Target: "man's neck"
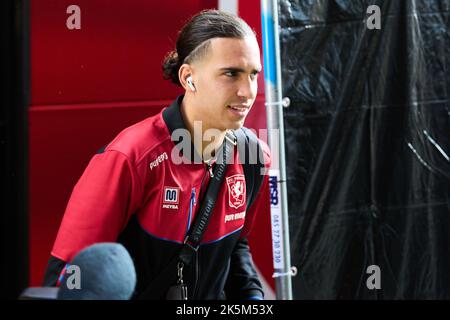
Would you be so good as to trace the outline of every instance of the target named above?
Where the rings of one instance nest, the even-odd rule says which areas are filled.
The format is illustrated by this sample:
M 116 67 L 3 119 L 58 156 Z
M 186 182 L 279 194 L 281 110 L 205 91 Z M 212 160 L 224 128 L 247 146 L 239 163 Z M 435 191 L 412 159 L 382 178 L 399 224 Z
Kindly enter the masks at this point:
M 202 156 L 203 161 L 207 162 L 211 160 L 217 152 L 218 148 L 221 146 L 226 134 L 226 130 L 219 130 L 210 125 L 207 119 L 203 119 L 203 115 L 197 111 L 198 109 L 185 95 L 181 104 L 181 113 L 187 129 L 190 133 L 191 139 L 198 154 Z M 216 129 L 217 135 L 214 135 L 215 138 L 207 137 L 209 141 L 204 141 L 205 133 L 209 129 Z M 201 123 L 200 127 L 197 122 Z

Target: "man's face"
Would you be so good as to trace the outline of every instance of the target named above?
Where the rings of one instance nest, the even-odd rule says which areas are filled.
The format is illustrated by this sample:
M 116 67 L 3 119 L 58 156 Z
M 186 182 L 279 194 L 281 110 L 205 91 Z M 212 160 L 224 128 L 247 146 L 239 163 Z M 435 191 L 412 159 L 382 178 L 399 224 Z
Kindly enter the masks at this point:
M 196 88 L 195 103 L 198 113 L 203 121 L 203 128 L 215 128 L 220 130 L 237 129 L 241 127 L 255 99 L 257 92 L 257 78 L 261 68 L 259 47 L 255 37 L 251 36 L 242 39 L 234 38 L 212 38 L 207 54 L 195 66 L 195 84 Z

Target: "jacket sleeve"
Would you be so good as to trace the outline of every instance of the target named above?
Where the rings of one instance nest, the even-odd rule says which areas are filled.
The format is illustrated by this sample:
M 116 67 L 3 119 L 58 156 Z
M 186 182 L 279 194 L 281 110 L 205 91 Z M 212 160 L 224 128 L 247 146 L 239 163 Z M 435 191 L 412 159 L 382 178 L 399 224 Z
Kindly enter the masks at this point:
M 43 286 L 59 286 L 59 283 L 63 274 L 63 272 L 67 263 L 64 261 L 53 256 L 50 256 L 47 266 L 46 272 L 45 273 L 43 282 Z
M 133 167 L 126 156 L 121 152 L 110 150 L 94 156 L 74 188 L 68 203 L 53 247 L 48 265 L 44 282 L 47 286 L 55 284 L 66 262 L 70 262 L 79 251 L 90 245 L 101 242 L 115 242 L 119 234 L 126 225 L 131 214 L 135 212 L 140 188 Z
M 262 286 L 254 266 L 247 239 L 242 237 L 237 243 L 233 251 L 230 261 L 230 268 L 228 278 L 225 287 L 226 298 L 230 300 L 262 300 L 264 296 Z

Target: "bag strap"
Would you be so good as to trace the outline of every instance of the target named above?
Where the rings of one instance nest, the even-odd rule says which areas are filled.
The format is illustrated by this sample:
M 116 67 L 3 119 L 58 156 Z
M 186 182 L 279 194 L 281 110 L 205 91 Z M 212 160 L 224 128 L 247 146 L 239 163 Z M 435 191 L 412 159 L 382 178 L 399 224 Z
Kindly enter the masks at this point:
M 227 133 L 226 139 L 224 139 L 223 147 L 221 151 L 218 155 L 215 169 L 199 211 L 196 216 L 192 224 L 181 248 L 179 254 L 174 255 L 161 273 L 156 276 L 138 298 L 141 299 L 159 299 L 165 292 L 171 284 L 175 283 L 177 274 L 176 271 L 178 262 L 183 262 L 185 266 L 190 266 L 199 247 L 201 240 L 206 229 L 216 201 L 226 171 L 226 167 L 232 158 L 232 154 L 237 141 L 233 133 Z
M 238 148 L 240 162 L 243 166 L 246 184 L 247 196 L 247 210 L 250 208 L 258 194 L 264 178 L 263 172 L 265 168 L 263 151 L 256 136 L 252 131 L 244 127 L 234 131 L 228 131 L 225 137 L 223 147 L 223 158 L 219 154 L 218 159 L 223 159 L 223 162 L 217 165 L 214 172 L 214 176 L 208 186 L 207 191 L 199 212 L 194 221 L 184 242 L 185 246 L 189 248 L 186 252 L 188 254 L 191 249 L 197 251 L 213 210 L 216 199 L 224 178 L 227 165 L 232 158 L 232 153 L 236 144 Z
M 241 129 L 227 132 L 223 146 L 223 152 L 217 157 L 223 161 L 217 161 L 213 175 L 214 175 L 208 186 L 203 202 L 197 215 L 189 230 L 188 234 L 179 253 L 173 256 L 163 271 L 159 273 L 138 298 L 141 299 L 160 299 L 171 284 L 175 283 L 177 275 L 176 273 L 178 261 L 182 261 L 186 265 L 191 265 L 209 221 L 211 215 L 226 171 L 226 166 L 229 160 L 233 159 L 232 154 L 234 150 L 234 146 L 237 144 L 240 162 L 243 166 L 245 176 L 247 196 L 247 210 L 251 207 L 261 187 L 264 178 L 263 171 L 265 167 L 262 149 L 255 134 L 246 128 L 242 127 Z
M 198 213 L 194 221 L 189 230 L 187 237 L 185 238 L 184 245 L 180 253 L 180 259 L 185 265 L 189 265 L 190 260 L 185 257 L 190 255 L 191 251 L 197 251 L 204 233 L 207 227 L 217 199 L 217 196 L 220 190 L 226 171 L 226 166 L 232 160 L 232 156 L 234 149 L 234 147 L 237 143 L 236 136 L 232 133 L 227 132 L 224 141 L 222 151 L 218 155 L 215 169 L 207 188 L 206 193 L 202 202 Z

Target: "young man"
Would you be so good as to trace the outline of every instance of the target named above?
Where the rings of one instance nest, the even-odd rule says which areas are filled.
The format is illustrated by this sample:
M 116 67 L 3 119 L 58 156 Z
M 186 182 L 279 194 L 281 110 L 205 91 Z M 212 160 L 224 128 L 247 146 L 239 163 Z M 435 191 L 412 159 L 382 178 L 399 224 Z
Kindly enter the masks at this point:
M 127 248 L 134 261 L 137 275 L 136 298 L 142 297 L 150 283 L 160 276 L 170 261 L 180 250 L 198 213 L 208 186 L 214 175 L 213 170 L 218 164 L 218 156 L 224 145 L 235 136 L 231 132 L 241 128 L 257 94 L 257 75 L 261 71 L 260 52 L 255 35 L 248 25 L 238 17 L 215 10 L 208 10 L 195 15 L 181 30 L 177 40 L 176 50 L 167 55 L 163 65 L 164 76 L 187 91 L 157 115 L 146 119 L 124 130 L 100 152 L 94 156 L 73 191 L 52 251 L 44 283 L 46 285 L 55 285 L 65 265 L 82 249 L 95 243 L 117 241 Z M 235 150 L 232 161 L 227 167 L 205 232 L 195 253 L 194 263 L 183 271 L 183 278 L 188 287 L 188 299 L 263 299 L 263 291 L 254 268 L 246 237 L 251 229 L 261 198 L 256 196 L 248 209 L 249 182 L 245 180 L 244 167 L 238 159 L 237 147 L 231 144 Z M 181 149 L 174 141 L 180 132 L 184 139 L 188 138 L 188 148 Z M 266 168 L 271 164 L 267 146 L 260 141 Z M 154 292 L 151 297 L 162 299 L 166 297 L 166 289 Z M 263 178 L 262 187 L 267 185 L 267 177 Z

